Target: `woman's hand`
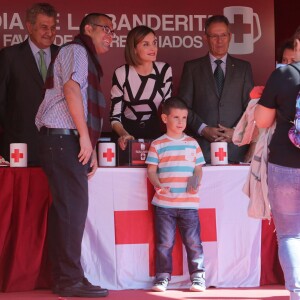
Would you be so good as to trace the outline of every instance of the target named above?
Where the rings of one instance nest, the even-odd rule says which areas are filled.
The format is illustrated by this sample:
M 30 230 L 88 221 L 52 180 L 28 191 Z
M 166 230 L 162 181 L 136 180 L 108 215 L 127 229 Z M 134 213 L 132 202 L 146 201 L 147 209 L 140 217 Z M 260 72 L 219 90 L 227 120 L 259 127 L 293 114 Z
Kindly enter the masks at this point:
M 120 136 L 118 140 L 119 147 L 123 150 L 125 150 L 127 146 L 128 142 L 128 140 L 134 140 L 134 137 L 132 135 L 126 134 L 121 136 Z

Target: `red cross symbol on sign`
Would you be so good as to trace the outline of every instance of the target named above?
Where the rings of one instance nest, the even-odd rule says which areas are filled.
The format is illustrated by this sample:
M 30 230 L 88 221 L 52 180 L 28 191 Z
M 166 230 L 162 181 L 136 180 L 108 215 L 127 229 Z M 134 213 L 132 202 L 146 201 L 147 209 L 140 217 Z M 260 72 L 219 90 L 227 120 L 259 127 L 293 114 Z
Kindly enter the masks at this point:
M 234 42 L 237 43 L 243 43 L 244 41 L 244 34 L 247 33 L 251 33 L 251 24 L 247 24 L 243 23 L 243 15 L 237 14 L 235 14 L 234 17 L 234 24 L 231 24 L 231 27 L 230 27 L 234 35 Z
M 103 158 L 107 158 L 107 161 L 109 162 L 113 161 L 112 160 L 115 156 L 115 154 L 112 150 L 112 148 L 107 148 L 107 152 L 103 152 Z
M 147 181 L 148 205 L 148 210 L 142 211 L 114 211 L 115 219 L 115 239 L 117 245 L 124 244 L 149 244 L 149 276 L 155 276 L 155 256 L 154 258 L 155 250 L 155 242 L 154 231 L 153 212 L 151 202 L 154 193 L 154 189 L 149 181 Z M 201 225 L 201 240 L 206 242 L 217 241 L 216 222 L 216 216 L 215 209 L 200 209 L 199 214 Z M 177 229 L 176 238 L 176 242 L 173 249 L 172 259 L 173 263 L 173 270 L 172 275 L 183 275 L 183 264 L 182 241 L 178 230 Z
M 22 152 L 21 153 L 19 149 L 14 149 L 14 151 L 15 152 L 11 153 L 11 158 L 15 159 L 14 160 L 14 162 L 19 162 L 22 157 L 23 159 L 24 155 Z
M 215 153 L 215 157 L 218 157 L 220 161 L 223 161 L 226 156 L 227 156 L 227 152 L 225 152 L 223 148 L 219 148 L 217 153 L 216 151 Z

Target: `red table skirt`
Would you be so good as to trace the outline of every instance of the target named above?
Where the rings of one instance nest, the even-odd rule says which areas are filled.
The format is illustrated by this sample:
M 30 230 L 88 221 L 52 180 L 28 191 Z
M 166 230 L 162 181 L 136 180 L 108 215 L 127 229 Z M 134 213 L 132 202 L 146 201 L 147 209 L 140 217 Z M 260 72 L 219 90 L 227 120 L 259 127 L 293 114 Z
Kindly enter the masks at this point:
M 49 288 L 50 284 L 50 273 L 49 263 L 47 259 L 46 235 L 48 210 L 51 203 L 51 197 L 46 176 L 40 168 L 10 168 L 4 167 L 0 169 L 0 282 L 0 290 L 4 292 L 21 291 L 32 290 L 38 288 Z M 278 261 L 276 237 L 273 222 L 269 226 L 269 221 L 262 221 L 262 228 L 261 273 L 261 285 L 278 284 L 283 284 L 283 277 L 280 265 Z
M 50 278 L 49 269 L 49 265 L 47 261 L 46 242 L 47 217 L 49 207 L 51 203 L 51 197 L 46 177 L 43 171 L 39 168 L 12 168 L 4 167 L 0 169 L 0 272 L 0 291 L 24 291 L 39 288 L 49 287 Z

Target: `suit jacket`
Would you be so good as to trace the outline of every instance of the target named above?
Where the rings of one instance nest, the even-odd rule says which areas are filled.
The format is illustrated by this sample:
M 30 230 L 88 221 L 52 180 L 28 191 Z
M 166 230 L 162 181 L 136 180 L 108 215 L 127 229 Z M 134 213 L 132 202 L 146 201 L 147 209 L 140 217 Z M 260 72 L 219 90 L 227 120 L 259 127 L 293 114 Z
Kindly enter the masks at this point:
M 179 95 L 187 104 L 189 108 L 188 123 L 188 133 L 197 139 L 203 152 L 206 162 L 210 164 L 210 143 L 203 137 L 198 135 L 198 131 L 202 123 L 215 127 L 219 124 L 231 128 L 236 125 L 246 108 L 249 100 L 249 94 L 254 85 L 251 66 L 249 62 L 238 59 L 231 56 L 227 55 L 225 80 L 221 97 L 218 96 L 217 89 L 211 66 L 209 55 L 185 62 L 179 88 Z M 238 162 L 242 161 L 247 150 L 247 145 L 240 148 L 232 143 L 228 144 L 228 157 L 230 162 Z
M 38 131 L 35 125 L 35 117 L 39 107 L 43 99 L 44 89 L 44 83 L 27 39 L 22 43 L 5 48 L 0 51 L 0 126 L 3 130 L 0 140 L 0 154 L 9 161 L 9 147 L 10 143 L 27 143 L 28 151 L 28 165 L 39 165 L 38 144 Z M 59 46 L 51 45 L 51 55 L 54 56 Z

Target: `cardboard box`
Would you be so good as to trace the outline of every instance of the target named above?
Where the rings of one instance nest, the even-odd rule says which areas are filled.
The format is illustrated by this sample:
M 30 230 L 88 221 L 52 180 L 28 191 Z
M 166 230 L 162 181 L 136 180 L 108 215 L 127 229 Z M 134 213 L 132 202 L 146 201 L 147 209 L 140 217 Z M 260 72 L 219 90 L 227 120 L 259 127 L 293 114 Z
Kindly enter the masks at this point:
M 130 140 L 128 143 L 127 147 L 124 151 L 118 147 L 118 165 L 121 166 L 146 166 L 145 161 L 147 157 L 148 151 L 150 147 L 152 140 L 148 140 L 140 139 L 138 140 Z

